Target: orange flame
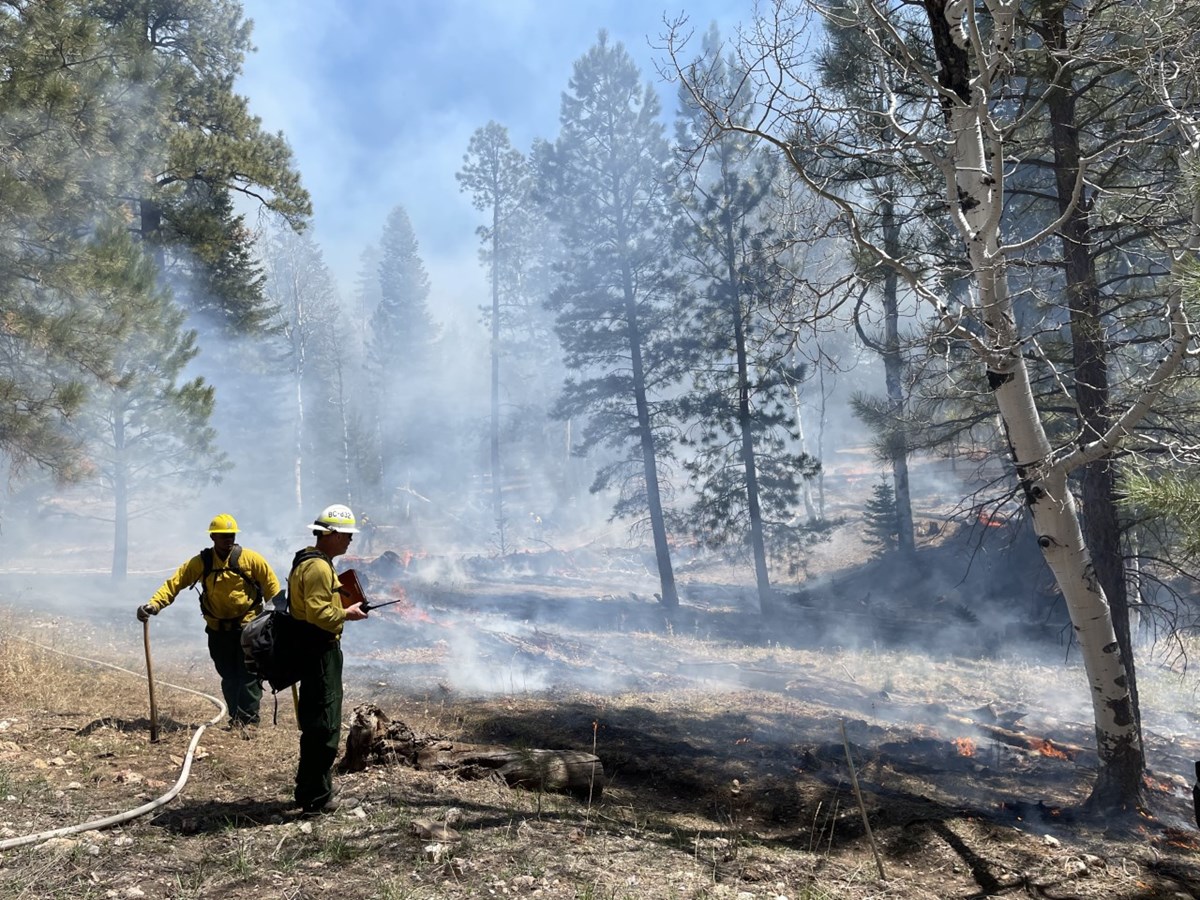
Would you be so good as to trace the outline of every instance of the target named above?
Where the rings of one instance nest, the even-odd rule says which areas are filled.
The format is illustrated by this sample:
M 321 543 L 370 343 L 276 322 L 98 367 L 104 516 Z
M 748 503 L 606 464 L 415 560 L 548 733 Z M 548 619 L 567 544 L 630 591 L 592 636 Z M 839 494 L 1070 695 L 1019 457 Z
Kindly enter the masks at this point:
M 1173 793 L 1174 789 L 1170 783 L 1153 778 L 1150 774 L 1143 773 L 1142 779 L 1145 786 L 1150 789 L 1166 793 Z
M 1068 754 L 1056 748 L 1051 742 L 1041 739 L 1035 739 L 1031 745 L 1031 749 L 1047 757 L 1066 760 L 1070 758 Z
M 395 616 L 406 620 L 433 623 L 434 619 L 425 611 L 416 607 L 404 588 L 399 585 L 392 585 L 387 591 L 389 605 L 379 610 L 378 614 Z M 376 614 L 373 610 L 371 614 Z
M 956 748 L 959 755 L 966 757 L 973 757 L 976 753 L 976 742 L 970 738 L 964 737 L 954 738 L 952 742 Z

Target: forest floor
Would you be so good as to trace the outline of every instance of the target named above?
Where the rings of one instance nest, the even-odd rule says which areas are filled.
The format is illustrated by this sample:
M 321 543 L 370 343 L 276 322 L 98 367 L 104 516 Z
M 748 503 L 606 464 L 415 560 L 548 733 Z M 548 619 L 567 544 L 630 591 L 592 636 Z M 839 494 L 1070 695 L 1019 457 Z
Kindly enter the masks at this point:
M 969 596 L 940 593 L 925 602 L 949 611 L 942 624 L 893 596 L 874 631 L 807 627 L 804 611 L 760 610 L 744 576 L 698 556 L 679 568 L 682 609 L 666 617 L 640 554 L 548 550 L 441 566 L 430 558 L 372 582 L 376 597 L 405 600 L 347 629 L 345 719 L 368 702 L 423 736 L 473 744 L 595 753 L 603 770 L 585 796 L 532 791 L 399 765 L 374 765 L 336 780 L 357 805 L 317 819 L 300 819 L 289 803 L 298 750 L 291 695 L 264 698 L 264 725 L 250 732 L 224 730 L 217 708 L 199 692 L 219 693 L 193 610 L 170 609 L 151 622 L 160 741 L 150 743 L 142 628 L 132 619 L 133 604 L 30 605 L 30 582 L 0 588 L 0 842 L 111 816 L 155 802 L 187 775 L 177 796 L 132 820 L 0 851 L 0 898 L 477 898 L 787 898 L 793 900 L 1022 897 L 1134 900 L 1200 898 L 1200 843 L 1192 808 L 1193 761 L 1200 758 L 1192 678 L 1148 655 L 1140 673 L 1148 765 L 1145 811 L 1100 822 L 1082 811 L 1097 769 L 1089 697 L 1078 654 L 1055 642 L 1004 646 L 995 631 L 957 647 L 904 639 L 915 632 L 985 629 L 978 613 L 954 612 Z M 798 602 L 823 585 L 849 605 L 824 608 L 828 618 L 872 618 L 888 588 L 852 526 L 845 526 L 814 554 Z M 922 590 L 946 545 L 945 531 L 922 544 Z

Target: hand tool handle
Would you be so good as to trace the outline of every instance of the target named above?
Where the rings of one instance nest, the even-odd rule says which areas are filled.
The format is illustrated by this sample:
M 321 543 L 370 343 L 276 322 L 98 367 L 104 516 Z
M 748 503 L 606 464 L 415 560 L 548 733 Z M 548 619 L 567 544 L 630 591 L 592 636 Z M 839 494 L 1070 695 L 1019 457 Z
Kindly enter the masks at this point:
M 156 744 L 159 740 L 159 734 L 158 715 L 155 694 L 149 632 L 150 625 L 148 619 L 143 622 L 144 643 L 149 692 L 150 712 L 150 741 Z

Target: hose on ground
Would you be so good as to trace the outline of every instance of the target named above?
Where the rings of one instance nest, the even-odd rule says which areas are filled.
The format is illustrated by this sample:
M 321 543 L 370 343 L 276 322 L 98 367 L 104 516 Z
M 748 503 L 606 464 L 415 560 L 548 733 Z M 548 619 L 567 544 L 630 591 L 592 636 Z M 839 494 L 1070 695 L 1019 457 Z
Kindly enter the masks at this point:
M 158 682 L 164 686 L 203 697 L 218 707 L 218 713 L 206 723 L 199 726 L 192 737 L 185 755 L 180 775 L 174 786 L 161 796 L 133 809 L 106 817 L 43 832 L 7 839 L 0 842 L 0 851 L 42 842 L 55 838 L 105 828 L 135 819 L 163 806 L 179 794 L 188 780 L 195 751 L 201 736 L 206 728 L 222 721 L 228 712 L 223 700 L 197 690 L 164 682 Z M 40 649 L 135 676 L 140 678 L 142 674 L 110 663 L 80 656 L 55 649 L 15 635 L 7 635 L 11 639 L 16 639 Z

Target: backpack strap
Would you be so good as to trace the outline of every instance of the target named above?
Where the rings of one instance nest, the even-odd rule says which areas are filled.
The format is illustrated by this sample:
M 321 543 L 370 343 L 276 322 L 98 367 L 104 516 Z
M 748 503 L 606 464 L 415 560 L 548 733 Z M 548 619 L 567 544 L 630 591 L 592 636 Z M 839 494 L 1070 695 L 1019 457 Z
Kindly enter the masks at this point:
M 313 548 L 305 548 L 295 554 L 290 572 L 288 577 L 289 589 L 291 576 L 303 562 L 313 559 L 321 559 L 325 561 L 334 577 L 337 578 L 337 572 L 331 559 L 325 554 Z M 327 643 L 331 638 L 328 632 L 311 623 L 296 619 L 294 616 L 290 616 L 295 625 L 299 627 L 301 632 L 307 634 L 309 639 L 315 641 L 319 645 Z M 291 599 L 289 595 L 288 599 L 290 607 Z
M 294 556 L 291 569 L 289 573 L 289 582 L 292 572 L 293 574 L 300 564 L 308 560 L 317 558 L 324 559 L 329 565 L 334 574 L 337 574 L 332 562 L 326 555 L 318 550 L 311 548 L 306 548 L 297 552 Z
M 200 555 L 203 565 L 203 571 L 199 584 L 199 599 L 202 612 L 209 617 L 217 620 L 222 628 L 234 628 L 242 621 L 244 615 L 231 618 L 222 618 L 214 615 L 208 600 L 208 580 L 215 570 L 214 550 L 211 546 L 201 550 Z M 239 564 L 242 547 L 234 543 L 226 563 L 226 568 L 241 576 L 248 588 L 250 596 L 254 598 L 250 611 L 257 615 L 262 611 L 264 599 L 261 585 L 240 568 Z
M 291 568 L 287 580 L 285 584 L 285 588 L 290 586 L 290 582 L 291 576 L 303 562 L 313 559 L 323 559 L 329 566 L 333 575 L 337 578 L 337 572 L 332 561 L 328 556 L 314 548 L 306 548 L 296 552 L 294 556 Z

